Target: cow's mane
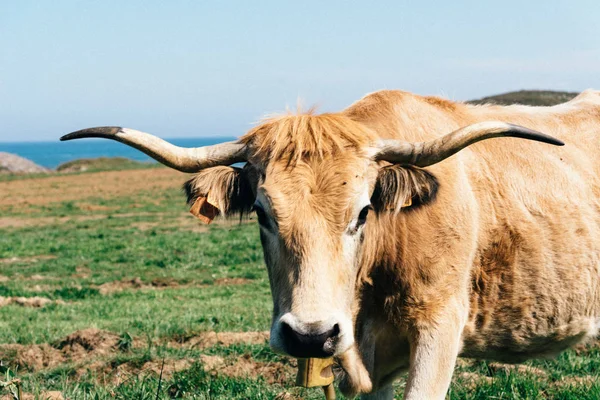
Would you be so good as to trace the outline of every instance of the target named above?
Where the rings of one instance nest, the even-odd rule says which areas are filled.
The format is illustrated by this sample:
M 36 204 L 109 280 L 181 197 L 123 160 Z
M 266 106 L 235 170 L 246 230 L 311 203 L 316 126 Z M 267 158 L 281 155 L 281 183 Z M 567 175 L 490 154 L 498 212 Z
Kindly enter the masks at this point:
M 375 140 L 376 135 L 367 128 L 351 119 L 340 114 L 329 113 L 316 115 L 309 111 L 308 113 L 279 115 L 269 117 L 264 120 L 240 139 L 242 143 L 246 144 L 252 149 L 255 156 L 262 160 L 286 160 L 292 164 L 306 157 L 317 157 L 321 158 L 351 149 L 359 149 L 369 145 Z

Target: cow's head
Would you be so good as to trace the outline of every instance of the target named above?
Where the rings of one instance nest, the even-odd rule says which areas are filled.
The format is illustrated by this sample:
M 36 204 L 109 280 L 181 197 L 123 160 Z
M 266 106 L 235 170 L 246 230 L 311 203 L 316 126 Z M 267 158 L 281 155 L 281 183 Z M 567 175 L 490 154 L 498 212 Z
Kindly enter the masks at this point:
M 362 245 L 370 223 L 376 223 L 377 213 L 399 213 L 403 206 L 417 207 L 432 200 L 437 190 L 437 179 L 423 168 L 441 161 L 476 141 L 502 136 L 511 136 L 557 144 L 561 143 L 548 136 L 520 127 L 498 122 L 487 122 L 468 126 L 429 142 L 411 143 L 398 140 L 381 140 L 375 132 L 341 114 L 287 115 L 268 120 L 253 129 L 238 141 L 199 148 L 182 148 L 174 146 L 146 133 L 115 127 L 92 128 L 66 135 L 63 140 L 88 137 L 101 137 L 114 139 L 139 149 L 164 164 L 181 171 L 198 173 L 185 186 L 189 202 L 194 203 L 198 197 L 208 197 L 223 215 L 256 213 L 260 227 L 260 234 L 269 275 L 274 305 L 271 333 L 271 346 L 278 351 L 298 357 L 324 357 L 343 354 L 354 344 L 353 321 L 357 278 L 364 257 Z M 247 162 L 243 168 L 229 166 L 240 162 Z

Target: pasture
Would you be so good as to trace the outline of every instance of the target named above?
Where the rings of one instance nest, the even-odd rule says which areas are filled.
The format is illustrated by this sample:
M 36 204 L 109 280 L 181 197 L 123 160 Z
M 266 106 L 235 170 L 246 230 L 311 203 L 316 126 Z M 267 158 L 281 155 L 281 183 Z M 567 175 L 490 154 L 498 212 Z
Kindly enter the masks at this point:
M 267 342 L 272 302 L 255 221 L 218 221 L 209 226 L 202 225 L 189 214 L 180 188 L 187 176 L 162 167 L 142 169 L 0 179 L 0 381 L 7 382 L 16 377 L 22 379 L 23 398 L 116 399 L 322 399 L 322 391 L 294 388 L 296 360 L 271 353 Z M 533 361 L 519 366 L 460 359 L 448 399 L 600 399 L 600 345 L 592 344 L 565 353 L 556 359 Z M 13 399 L 14 386 L 0 388 L 0 399 Z M 403 381 L 398 381 L 396 398 L 402 398 Z

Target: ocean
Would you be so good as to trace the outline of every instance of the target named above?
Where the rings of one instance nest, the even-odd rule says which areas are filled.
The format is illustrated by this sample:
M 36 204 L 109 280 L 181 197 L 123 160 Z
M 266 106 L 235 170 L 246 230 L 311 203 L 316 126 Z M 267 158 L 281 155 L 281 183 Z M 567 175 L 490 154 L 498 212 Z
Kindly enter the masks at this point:
M 124 157 L 139 161 L 151 161 L 152 159 L 141 152 L 124 144 L 110 140 L 104 139 L 82 139 L 64 142 L 57 141 L 45 142 L 14 142 L 0 143 L 0 152 L 6 152 L 15 154 L 28 159 L 39 165 L 52 169 L 65 162 L 77 159 L 86 158 L 109 157 Z M 176 145 L 184 147 L 197 147 L 214 144 L 226 141 L 235 140 L 235 137 L 215 137 L 213 138 L 192 138 L 164 139 L 169 142 Z

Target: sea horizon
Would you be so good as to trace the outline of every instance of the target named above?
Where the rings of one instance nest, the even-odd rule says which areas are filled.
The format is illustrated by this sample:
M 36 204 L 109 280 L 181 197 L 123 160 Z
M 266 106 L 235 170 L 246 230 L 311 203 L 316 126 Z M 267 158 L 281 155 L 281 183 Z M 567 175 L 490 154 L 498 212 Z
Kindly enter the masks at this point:
M 140 151 L 116 141 L 96 138 L 61 142 L 57 140 L 6 142 L 0 142 L 0 152 L 11 153 L 30 160 L 35 163 L 46 168 L 53 169 L 66 162 L 78 159 L 105 157 L 123 157 L 138 161 L 152 161 L 152 159 Z M 216 144 L 237 139 L 232 136 L 212 137 L 182 138 L 165 138 L 164 140 L 181 147 L 197 147 Z

